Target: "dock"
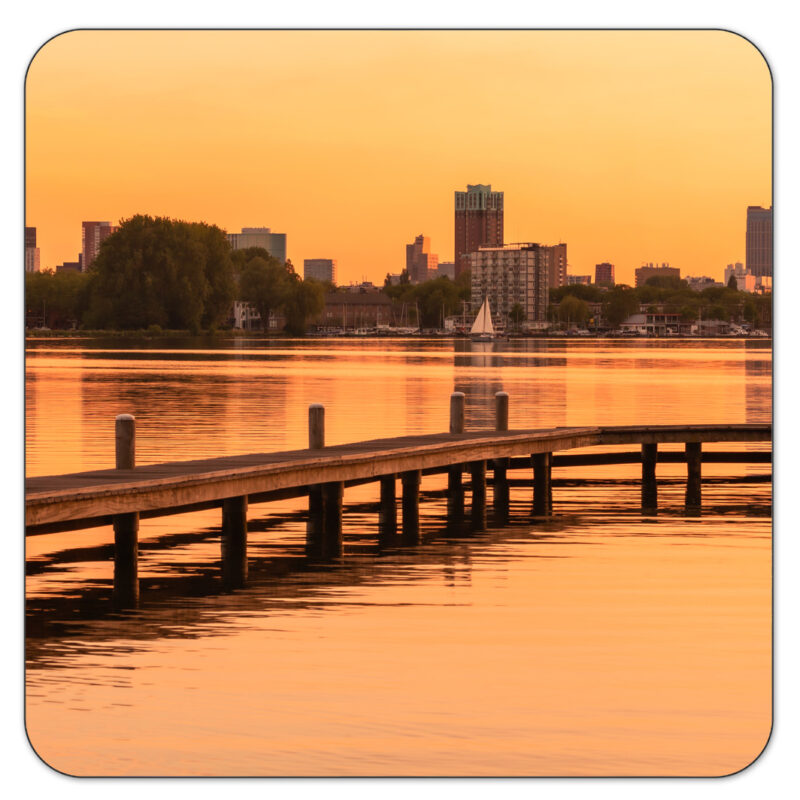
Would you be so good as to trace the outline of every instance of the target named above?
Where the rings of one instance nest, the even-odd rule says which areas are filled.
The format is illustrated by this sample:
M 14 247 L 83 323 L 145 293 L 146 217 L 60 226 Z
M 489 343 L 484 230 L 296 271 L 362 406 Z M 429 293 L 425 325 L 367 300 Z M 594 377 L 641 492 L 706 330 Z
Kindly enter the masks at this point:
M 406 436 L 325 446 L 323 406 L 309 406 L 309 445 L 307 449 L 135 466 L 135 419 L 123 414 L 115 420 L 116 468 L 64 475 L 33 477 L 26 480 L 25 518 L 26 536 L 112 525 L 115 533 L 114 594 L 121 607 L 138 604 L 138 525 L 140 519 L 220 507 L 223 582 L 232 589 L 245 585 L 247 574 L 247 505 L 297 497 L 308 497 L 307 553 L 311 558 L 334 559 L 342 555 L 342 502 L 346 487 L 374 482 L 380 485 L 380 537 L 410 545 L 419 543 L 419 491 L 423 475 L 448 474 L 448 518 L 457 519 L 464 514 L 465 473 L 471 495 L 470 517 L 474 531 L 486 526 L 487 485 L 491 486 L 495 522 L 507 521 L 510 471 L 525 470 L 533 473 L 533 517 L 552 515 L 552 467 L 641 463 L 642 513 L 658 513 L 657 462 L 686 463 L 686 512 L 699 513 L 702 500 L 702 463 L 771 463 L 771 451 L 702 451 L 705 443 L 771 442 L 772 424 L 559 427 L 533 430 L 508 430 L 508 395 L 502 391 L 495 396 L 495 429 L 465 431 L 464 394 L 455 391 L 450 397 L 450 430 L 444 433 Z M 635 446 L 634 450 L 569 454 L 568 450 L 623 445 Z M 659 444 L 684 444 L 683 452 L 658 453 Z

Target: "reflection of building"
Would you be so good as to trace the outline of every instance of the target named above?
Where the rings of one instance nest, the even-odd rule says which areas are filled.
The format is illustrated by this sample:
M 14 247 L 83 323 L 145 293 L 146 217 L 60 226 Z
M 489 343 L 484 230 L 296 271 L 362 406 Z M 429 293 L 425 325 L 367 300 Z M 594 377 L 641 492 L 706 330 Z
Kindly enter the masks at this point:
M 523 243 L 496 247 L 482 247 L 468 255 L 467 264 L 471 270 L 471 301 L 473 313 L 477 313 L 485 297 L 489 298 L 490 308 L 494 319 L 505 322 L 514 306 L 518 304 L 522 307 L 525 321 L 529 323 L 543 322 L 546 318 L 548 283 L 548 248 L 532 243 Z
M 82 236 L 81 267 L 82 271 L 87 271 L 99 253 L 100 246 L 105 239 L 118 230 L 118 226 L 114 226 L 106 221 L 82 221 Z
M 406 245 L 406 269 L 411 283 L 422 283 L 435 276 L 433 273 L 436 269 L 438 264 L 438 256 L 430 252 L 430 238 L 419 234 L 412 244 Z
M 502 246 L 504 235 L 503 217 L 504 213 L 504 192 L 492 192 L 491 185 L 468 185 L 466 192 L 455 191 L 455 278 L 469 266 L 468 254 L 475 252 L 482 246 Z
M 38 272 L 40 269 L 40 250 L 37 246 L 36 241 L 36 228 L 25 226 L 25 272 Z
M 748 206 L 747 211 L 746 244 L 746 266 L 749 273 L 757 277 L 773 275 L 773 215 L 771 206 L 767 209 L 757 206 Z
M 680 269 L 670 267 L 668 263 L 662 263 L 660 267 L 652 262 L 635 269 L 635 287 L 644 286 L 649 279 L 653 277 L 664 277 L 680 279 Z
M 280 233 L 272 233 L 269 227 L 243 227 L 240 233 L 228 233 L 227 237 L 232 249 L 239 250 L 254 247 L 259 247 L 264 249 L 282 264 L 286 262 L 286 234 Z
M 334 259 L 304 259 L 304 279 L 311 279 L 323 282 L 336 283 L 336 273 L 337 261 Z
M 595 265 L 595 284 L 606 283 L 615 284 L 614 265 L 608 262 L 604 262 Z

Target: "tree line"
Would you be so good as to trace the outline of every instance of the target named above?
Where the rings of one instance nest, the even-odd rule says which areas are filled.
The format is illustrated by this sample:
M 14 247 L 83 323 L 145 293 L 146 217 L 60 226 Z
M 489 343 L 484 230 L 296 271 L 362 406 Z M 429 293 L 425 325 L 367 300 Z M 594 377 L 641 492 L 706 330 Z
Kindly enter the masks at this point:
M 304 333 L 308 319 L 320 313 L 324 305 L 324 287 L 319 283 L 301 280 L 289 262 L 282 264 L 262 248 L 232 250 L 224 232 L 216 226 L 144 215 L 138 215 L 122 222 L 118 230 L 102 243 L 97 257 L 84 274 L 71 271 L 25 273 L 26 317 L 50 328 L 77 326 L 86 329 L 111 330 L 166 329 L 198 332 L 226 326 L 234 299 L 249 302 L 258 310 L 265 328 L 271 312 L 285 316 L 287 333 Z

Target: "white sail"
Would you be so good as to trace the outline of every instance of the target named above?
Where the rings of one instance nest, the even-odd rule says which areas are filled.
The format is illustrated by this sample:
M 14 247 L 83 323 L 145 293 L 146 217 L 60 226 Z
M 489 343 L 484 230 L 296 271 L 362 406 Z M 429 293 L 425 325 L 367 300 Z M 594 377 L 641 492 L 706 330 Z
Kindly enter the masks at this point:
M 472 326 L 471 331 L 471 335 L 484 335 L 491 336 L 494 332 L 488 297 L 484 299 L 477 316 Z

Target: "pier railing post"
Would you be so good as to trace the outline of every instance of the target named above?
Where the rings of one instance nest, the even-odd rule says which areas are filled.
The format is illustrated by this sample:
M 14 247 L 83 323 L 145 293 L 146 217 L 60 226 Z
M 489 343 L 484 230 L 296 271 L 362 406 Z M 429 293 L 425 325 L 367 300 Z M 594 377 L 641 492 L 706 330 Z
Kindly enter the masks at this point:
M 641 498 L 642 513 L 652 515 L 657 514 L 657 492 L 656 469 L 658 444 L 654 443 L 643 443 L 641 448 L 642 466 L 642 475 Z
M 404 544 L 418 544 L 420 540 L 419 519 L 419 493 L 421 478 L 421 470 L 412 470 L 402 473 L 401 477 L 402 485 L 402 539 Z
M 325 540 L 325 506 L 322 485 L 309 486 L 309 510 L 307 524 L 306 554 L 312 558 L 324 558 L 326 553 Z M 308 410 L 308 426 L 309 450 L 322 450 L 325 445 L 324 406 L 317 404 L 311 404 Z
M 686 510 L 687 514 L 696 515 L 700 513 L 701 505 L 701 480 L 702 446 L 700 442 L 685 442 L 685 448 L 687 463 L 686 506 Z
M 534 487 L 533 510 L 534 516 L 549 516 L 552 512 L 552 489 L 551 484 L 552 452 L 544 452 L 532 455 L 532 462 L 534 474 Z
M 113 593 L 114 605 L 119 608 L 134 608 L 138 606 L 139 598 L 138 563 L 138 539 L 139 517 L 138 512 L 113 515 L 114 541 L 114 570 Z M 117 415 L 115 422 L 115 454 L 116 470 L 131 470 L 135 468 L 135 418 L 128 414 Z
M 223 586 L 227 589 L 243 588 L 247 579 L 247 515 L 248 501 L 247 496 L 237 496 L 224 499 L 222 505 L 222 524 L 221 547 L 222 573 Z
M 460 524 L 463 518 L 464 508 L 464 497 L 462 479 L 464 465 L 459 463 L 451 466 L 448 470 L 448 522 L 455 524 Z M 463 392 L 453 392 L 450 397 L 450 417 L 449 430 L 451 434 L 460 434 L 464 432 L 465 426 L 465 396 Z
M 494 521 L 496 525 L 503 525 L 508 522 L 509 504 L 509 489 L 507 477 L 508 458 L 493 459 L 493 491 Z M 505 392 L 497 392 L 495 396 L 495 413 L 496 431 L 501 432 L 508 431 L 509 395 Z

